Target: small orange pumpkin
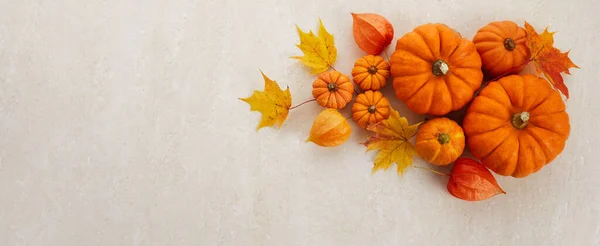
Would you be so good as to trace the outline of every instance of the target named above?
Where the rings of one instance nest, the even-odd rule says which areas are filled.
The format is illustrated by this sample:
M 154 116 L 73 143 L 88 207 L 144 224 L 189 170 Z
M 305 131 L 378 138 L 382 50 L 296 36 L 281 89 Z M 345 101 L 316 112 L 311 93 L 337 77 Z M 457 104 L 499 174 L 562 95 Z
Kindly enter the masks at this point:
M 366 128 L 370 124 L 376 123 L 388 118 L 390 114 L 389 103 L 388 99 L 383 96 L 381 92 L 377 91 L 372 91 L 370 90 L 358 95 L 355 102 L 352 107 L 352 116 L 353 118 L 361 128 Z
M 324 107 L 340 109 L 345 107 L 353 98 L 354 86 L 350 81 L 348 76 L 344 75 L 337 71 L 322 72 L 313 83 L 312 95 L 316 100 L 318 104 Z
M 487 74 L 494 78 L 500 76 L 512 73 L 519 73 L 530 59 L 530 52 L 526 45 L 526 34 L 525 30 L 512 21 L 499 21 L 497 22 L 492 22 L 478 30 L 473 40 L 476 46 L 477 51 L 481 57 L 483 67 Z
M 484 165 L 500 175 L 518 177 L 525 177 L 540 170 L 543 166 L 549 163 L 560 154 L 570 133 L 570 126 L 569 119 L 564 102 L 559 92 L 554 90 L 546 80 L 529 74 L 524 76 L 516 75 L 510 75 L 487 85 L 472 102 L 467 110 L 463 125 L 467 139 L 467 144 L 473 156 L 481 160 Z
M 386 85 L 386 83 L 390 76 L 389 65 L 381 56 L 368 55 L 361 58 L 356 61 L 352 70 L 352 74 L 354 82 L 363 90 L 378 90 Z
M 422 124 L 416 136 L 416 151 L 423 159 L 438 166 L 447 165 L 455 161 L 463 152 L 465 145 L 465 138 L 463 130 L 456 122 L 444 117 L 445 118 L 435 118 Z
M 481 70 L 481 60 L 472 41 L 462 38 L 460 34 L 443 24 L 426 24 L 415 28 L 412 32 L 407 33 L 397 41 L 396 49 L 390 59 L 391 73 L 394 78 L 393 85 L 396 95 L 412 111 L 420 114 L 443 115 L 461 108 L 467 104 L 473 97 L 475 91 L 479 89 L 484 75 Z

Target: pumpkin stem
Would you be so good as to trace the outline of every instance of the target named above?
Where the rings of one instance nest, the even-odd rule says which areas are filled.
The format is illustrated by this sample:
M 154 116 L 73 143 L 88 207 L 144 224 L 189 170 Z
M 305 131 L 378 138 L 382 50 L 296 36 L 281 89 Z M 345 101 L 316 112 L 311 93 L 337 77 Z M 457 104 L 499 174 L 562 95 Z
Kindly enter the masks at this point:
M 506 38 L 504 41 L 504 46 L 506 50 L 511 51 L 515 49 L 516 47 L 516 45 L 513 39 L 509 38 Z
M 449 70 L 449 68 L 448 64 L 444 61 L 440 59 L 439 59 L 432 64 L 432 71 L 435 76 L 442 76 L 446 74 Z
M 512 123 L 515 128 L 519 129 L 519 130 L 524 128 L 528 125 L 528 121 L 530 117 L 530 116 L 529 112 L 520 112 L 522 113 L 517 113 L 513 115 L 512 119 Z
M 438 136 L 438 142 L 441 144 L 446 144 L 450 142 L 450 136 L 448 134 L 444 133 L 439 133 Z
M 336 83 L 332 82 L 331 82 L 329 83 L 328 83 L 327 87 L 329 92 L 334 92 L 338 90 L 338 85 Z
M 368 73 L 371 74 L 376 74 L 378 70 L 376 66 L 373 65 L 368 68 Z
M 376 112 L 376 106 L 374 105 L 372 105 L 368 107 L 368 112 L 372 114 Z

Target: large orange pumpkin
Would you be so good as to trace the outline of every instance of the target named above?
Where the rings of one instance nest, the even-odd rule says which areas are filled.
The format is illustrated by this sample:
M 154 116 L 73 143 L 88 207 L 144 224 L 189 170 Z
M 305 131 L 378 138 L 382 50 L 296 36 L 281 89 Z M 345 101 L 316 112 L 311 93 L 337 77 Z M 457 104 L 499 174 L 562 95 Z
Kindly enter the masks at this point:
M 456 122 L 444 117 L 429 120 L 420 126 L 419 130 L 416 136 L 416 151 L 422 158 L 428 162 L 438 166 L 447 165 L 455 161 L 463 152 L 465 144 L 465 138 L 463 130 Z
M 353 99 L 354 87 L 348 76 L 344 75 L 337 71 L 322 72 L 313 83 L 312 95 L 316 100 L 318 104 L 324 107 L 338 109 L 343 108 Z
M 501 175 L 519 177 L 525 177 L 540 170 L 545 165 L 555 159 L 562 151 L 570 132 L 569 116 L 565 111 L 566 107 L 559 92 L 555 91 L 546 80 L 533 75 L 511 75 L 489 84 L 481 91 L 468 108 L 464 119 L 463 126 L 467 139 L 467 144 L 473 156 L 480 159 L 485 166 Z
M 500 21 L 490 23 L 479 30 L 474 37 L 473 41 L 479 54 L 480 54 L 484 70 L 493 78 L 511 73 L 517 73 L 521 71 L 526 63 L 530 60 L 530 55 L 529 50 L 526 45 L 526 34 L 525 30 L 512 21 Z
M 418 27 L 406 34 L 397 41 L 396 49 L 390 59 L 391 73 L 394 78 L 393 85 L 396 95 L 411 110 L 420 114 L 443 115 L 461 108 L 467 104 L 473 97 L 475 91 L 479 89 L 484 75 L 481 70 L 481 60 L 472 41 L 462 38 L 460 34 L 443 24 L 426 24 Z
M 388 99 L 384 97 L 382 93 L 378 91 L 370 91 L 370 90 L 358 95 L 355 102 L 352 107 L 352 116 L 353 118 L 361 128 L 366 128 L 370 124 L 376 123 L 388 118 L 390 113 L 390 107 Z

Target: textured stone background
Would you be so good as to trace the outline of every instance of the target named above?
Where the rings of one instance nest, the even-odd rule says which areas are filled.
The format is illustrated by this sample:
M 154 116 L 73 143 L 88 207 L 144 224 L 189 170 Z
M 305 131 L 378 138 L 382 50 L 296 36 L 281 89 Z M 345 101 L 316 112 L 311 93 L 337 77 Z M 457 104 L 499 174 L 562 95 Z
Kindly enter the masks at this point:
M 0 5 L 0 245 L 428 245 L 600 245 L 600 160 L 598 153 L 600 99 L 598 34 L 600 1 L 448 1 L 345 1 L 263 0 L 257 1 L 169 0 L 85 1 L 77 0 L 1 0 Z M 556 33 L 556 46 L 565 51 L 571 49 L 571 57 L 581 68 L 565 78 L 573 96 L 567 101 L 572 125 L 571 137 L 561 157 L 528 179 L 497 178 L 508 194 L 478 203 L 467 203 L 451 197 L 445 190 L 446 179 L 418 169 L 409 169 L 401 179 L 392 170 L 371 175 L 371 154 L 358 144 L 367 134 L 357 130 L 345 145 L 327 150 L 304 142 L 314 117 L 321 109 L 314 103 L 294 110 L 281 130 L 267 129 L 255 132 L 260 116 L 239 100 L 264 86 L 259 69 L 293 91 L 293 105 L 311 98 L 310 89 L 314 76 L 290 56 L 299 54 L 295 24 L 314 31 L 318 26 L 318 16 L 335 36 L 339 54 L 335 68 L 349 74 L 353 61 L 362 55 L 352 39 L 350 12 L 377 12 L 387 17 L 395 27 L 397 38 L 421 23 L 444 22 L 471 39 L 477 29 L 491 21 L 509 19 L 522 24 L 525 19 L 541 31 L 547 25 Z M 413 123 L 423 118 L 410 112 L 395 98 L 393 105 Z M 428 166 L 417 158 L 415 165 Z M 390 86 L 384 94 L 393 97 Z

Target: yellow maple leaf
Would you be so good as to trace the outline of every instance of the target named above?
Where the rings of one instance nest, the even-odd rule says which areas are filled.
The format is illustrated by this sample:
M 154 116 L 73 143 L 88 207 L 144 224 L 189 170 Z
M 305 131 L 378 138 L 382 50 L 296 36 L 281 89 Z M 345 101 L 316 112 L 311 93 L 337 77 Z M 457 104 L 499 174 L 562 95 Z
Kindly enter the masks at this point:
M 567 87 L 564 83 L 564 80 L 561 74 L 562 73 L 570 74 L 569 68 L 580 68 L 574 64 L 568 56 L 569 52 L 568 51 L 563 53 L 553 46 L 554 42 L 553 38 L 554 32 L 548 32 L 547 27 L 542 34 L 538 34 L 535 30 L 529 23 L 525 22 L 525 30 L 527 34 L 527 42 L 526 42 L 531 54 L 531 60 L 535 63 L 538 74 L 543 73 L 548 80 L 552 83 L 554 87 L 562 93 L 569 99 L 569 92 Z
M 300 41 L 296 46 L 303 52 L 304 56 L 293 56 L 290 58 L 298 59 L 307 66 L 311 68 L 311 73 L 316 74 L 326 71 L 335 63 L 337 56 L 337 50 L 334 44 L 334 37 L 325 28 L 321 20 L 319 19 L 320 26 L 317 37 L 311 30 L 307 33 L 303 32 L 297 25 L 297 30 L 299 35 Z
M 413 125 L 409 125 L 407 119 L 404 117 L 400 117 L 399 113 L 395 110 L 391 109 L 391 113 L 389 118 L 380 122 L 368 126 L 367 130 L 377 133 L 369 138 L 363 145 L 367 146 L 367 151 L 374 150 L 379 150 L 374 162 L 373 172 L 382 169 L 387 170 L 393 163 L 397 163 L 397 169 L 399 176 L 403 173 L 407 167 L 412 166 L 412 156 L 417 154 L 414 145 L 408 141 L 415 135 L 419 126 L 423 121 Z
M 287 118 L 291 104 L 291 94 L 288 87 L 285 91 L 281 90 L 278 84 L 270 79 L 261 71 L 261 73 L 265 82 L 264 91 L 255 90 L 251 96 L 247 98 L 239 98 L 239 99 L 248 103 L 251 107 L 250 111 L 258 111 L 262 114 L 262 118 L 256 130 L 258 130 L 263 127 L 272 126 L 278 123 L 278 128 L 280 128 L 282 124 Z

